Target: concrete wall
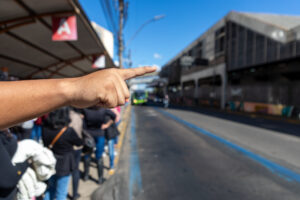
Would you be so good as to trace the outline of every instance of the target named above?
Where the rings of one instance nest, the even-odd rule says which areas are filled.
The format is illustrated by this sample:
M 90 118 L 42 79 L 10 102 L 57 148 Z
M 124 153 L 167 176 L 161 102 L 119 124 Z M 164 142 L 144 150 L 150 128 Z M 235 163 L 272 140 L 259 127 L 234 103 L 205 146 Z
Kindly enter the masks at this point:
M 296 105 L 300 105 L 300 101 L 299 97 L 300 93 L 299 89 L 300 87 L 300 80 L 291 84 L 287 84 L 265 83 L 266 84 L 259 83 L 240 85 L 237 86 L 233 85 L 229 85 L 227 89 L 228 101 L 245 101 L 272 104 Z
M 225 107 L 226 101 L 226 94 L 227 76 L 226 67 L 225 63 L 223 63 L 216 66 L 209 67 L 200 71 L 191 74 L 183 75 L 181 78 L 181 88 L 183 88 L 183 84 L 186 82 L 193 80 L 195 83 L 195 89 L 193 90 L 194 94 L 193 96 L 196 100 L 198 98 L 198 94 L 199 90 L 198 85 L 198 80 L 201 79 L 212 77 L 218 75 L 221 77 L 221 81 L 222 83 L 220 95 L 221 96 L 221 100 L 220 104 L 222 109 L 226 108 Z

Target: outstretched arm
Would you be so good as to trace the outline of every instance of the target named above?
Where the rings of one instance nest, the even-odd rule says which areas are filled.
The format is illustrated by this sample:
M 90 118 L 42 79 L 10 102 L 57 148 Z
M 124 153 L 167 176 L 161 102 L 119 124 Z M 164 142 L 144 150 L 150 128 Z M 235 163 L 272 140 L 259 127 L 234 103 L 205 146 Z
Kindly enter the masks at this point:
M 115 107 L 119 105 L 123 105 L 130 95 L 126 85 L 125 80 L 149 73 L 154 72 L 157 68 L 149 67 L 141 67 L 143 68 L 123 69 L 107 69 L 92 73 L 88 75 L 76 78 L 37 80 L 11 82 L 0 82 L 0 89 L 1 93 L 0 98 L 0 130 L 41 115 L 63 106 L 69 105 L 80 108 L 96 105 L 109 108 Z

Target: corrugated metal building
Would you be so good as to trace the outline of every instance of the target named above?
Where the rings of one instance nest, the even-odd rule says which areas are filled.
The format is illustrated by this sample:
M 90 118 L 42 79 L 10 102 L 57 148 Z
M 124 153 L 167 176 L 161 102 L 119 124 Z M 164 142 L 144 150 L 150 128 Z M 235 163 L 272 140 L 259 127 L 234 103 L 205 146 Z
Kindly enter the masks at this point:
M 245 105 L 244 111 L 248 111 L 246 107 L 253 107 L 250 109 L 275 114 L 283 110 L 270 111 L 270 105 L 283 105 L 279 108 L 290 105 L 296 106 L 300 105 L 299 95 L 300 77 L 300 16 L 289 16 L 269 14 L 230 12 L 164 66 L 160 75 L 169 78 L 169 95 L 175 103 L 183 102 L 190 105 L 207 104 L 224 108 L 231 103 Z

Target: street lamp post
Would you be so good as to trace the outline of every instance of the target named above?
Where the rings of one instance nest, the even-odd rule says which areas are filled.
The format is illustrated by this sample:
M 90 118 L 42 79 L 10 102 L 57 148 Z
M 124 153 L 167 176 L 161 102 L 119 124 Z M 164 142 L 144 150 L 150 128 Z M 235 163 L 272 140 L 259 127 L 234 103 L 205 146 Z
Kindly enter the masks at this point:
M 145 26 L 151 23 L 159 20 L 165 17 L 165 15 L 157 15 L 152 18 L 153 19 L 148 20 L 141 25 L 134 34 L 129 40 L 126 44 L 126 47 L 128 47 L 132 41 Z
M 128 48 L 133 39 L 137 36 L 139 32 L 141 32 L 142 29 L 147 25 L 151 23 L 161 19 L 165 17 L 165 15 L 157 15 L 155 16 L 151 19 L 144 22 L 137 30 L 134 34 L 129 40 L 126 44 L 125 48 Z M 129 62 L 129 66 L 130 68 L 132 64 L 131 59 L 131 52 L 129 48 L 128 53 L 128 57 L 126 57 L 130 60 Z

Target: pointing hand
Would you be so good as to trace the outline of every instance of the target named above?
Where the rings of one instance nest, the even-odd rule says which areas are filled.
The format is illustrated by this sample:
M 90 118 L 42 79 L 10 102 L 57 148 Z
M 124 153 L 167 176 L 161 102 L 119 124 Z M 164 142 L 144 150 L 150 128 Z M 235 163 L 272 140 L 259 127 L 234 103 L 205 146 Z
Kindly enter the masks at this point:
M 101 70 L 88 75 L 82 77 L 76 78 L 70 80 L 70 105 L 81 108 L 97 105 L 103 107 L 112 108 L 120 105 L 124 105 L 127 99 L 128 101 L 130 94 L 128 88 L 124 80 L 126 80 L 156 71 L 156 67 L 139 67 L 141 68 L 123 69 L 118 69 L 114 68 Z

